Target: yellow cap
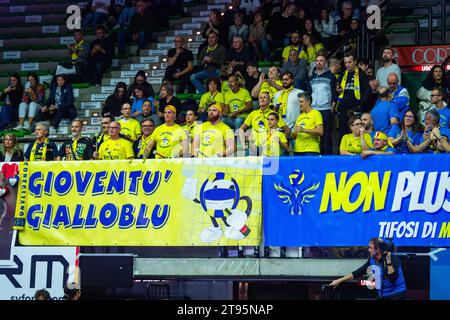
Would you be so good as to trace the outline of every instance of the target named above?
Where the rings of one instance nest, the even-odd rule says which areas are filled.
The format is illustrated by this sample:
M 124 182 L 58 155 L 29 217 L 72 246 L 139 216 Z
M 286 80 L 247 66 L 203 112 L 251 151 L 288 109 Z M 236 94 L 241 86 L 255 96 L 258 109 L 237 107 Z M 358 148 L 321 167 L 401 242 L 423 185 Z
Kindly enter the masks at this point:
M 394 147 L 390 141 L 389 142 L 388 136 L 384 133 L 380 131 L 377 131 L 374 137 L 374 139 L 377 139 L 386 141 L 389 147 L 393 148 Z
M 168 105 L 163 109 L 166 110 L 170 110 L 174 112 L 176 115 L 177 111 L 176 108 L 172 105 Z
M 220 113 L 221 112 L 223 111 L 221 105 L 219 104 L 213 104 L 209 106 L 208 109 L 212 107 L 214 107 L 218 109 Z

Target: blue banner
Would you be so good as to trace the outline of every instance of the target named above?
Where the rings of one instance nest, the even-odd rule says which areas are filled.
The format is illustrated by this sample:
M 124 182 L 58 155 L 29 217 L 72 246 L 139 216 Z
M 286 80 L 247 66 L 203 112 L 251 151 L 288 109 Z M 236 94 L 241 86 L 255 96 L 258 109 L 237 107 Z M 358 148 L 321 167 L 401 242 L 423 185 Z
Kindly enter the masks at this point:
M 270 175 L 267 171 L 263 178 L 263 213 L 266 245 L 277 246 L 346 246 L 367 245 L 370 238 L 378 236 L 393 238 L 395 245 L 412 246 L 450 246 L 450 154 L 435 155 L 431 154 L 399 155 L 373 156 L 366 159 L 355 156 L 285 157 L 280 158 L 278 173 Z

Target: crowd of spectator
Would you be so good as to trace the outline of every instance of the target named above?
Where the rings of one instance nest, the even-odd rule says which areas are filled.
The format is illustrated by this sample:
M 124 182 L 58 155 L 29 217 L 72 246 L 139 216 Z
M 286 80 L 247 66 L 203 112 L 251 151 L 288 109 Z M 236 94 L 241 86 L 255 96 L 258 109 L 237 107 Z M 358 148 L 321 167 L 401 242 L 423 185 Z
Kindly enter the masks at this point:
M 342 2 L 338 13 L 322 8 L 315 1 L 308 7 L 285 1 L 252 1 L 256 6 L 241 5 L 241 1 L 233 0 L 223 13 L 216 9 L 212 10 L 203 29 L 204 43 L 200 46 L 196 59 L 193 52 L 186 48 L 186 39 L 182 36 L 174 37 L 174 47 L 167 53 L 167 67 L 162 85 L 157 98 L 144 70 L 138 71 L 132 84 L 117 83 L 114 93 L 107 98 L 102 109 L 102 130 L 93 141 L 81 136 L 83 123 L 77 119 L 73 90 L 64 75 L 58 75 L 48 90 L 48 99 L 37 75 L 29 74 L 27 85 L 23 86 L 19 75 L 12 75 L 0 98 L 3 103 L 0 129 L 11 123 L 17 124 L 16 129 L 30 129 L 35 120 L 36 142 L 29 145 L 23 156 L 26 160 L 65 160 L 200 157 L 222 157 L 236 154 L 238 141 L 247 155 L 268 155 L 273 156 L 335 154 L 368 156 L 372 154 L 435 152 L 449 152 L 450 129 L 449 82 L 443 67 L 437 65 L 432 68 L 416 95 L 419 101 L 418 111 L 410 108 L 411 94 L 401 84 L 401 71 L 396 63 L 394 50 L 388 46 L 381 55 L 382 67 L 375 71 L 366 59 L 358 59 L 353 50 L 346 51 L 342 57 L 329 55 L 340 39 L 347 38 L 346 49 L 352 49 L 351 36 L 357 31 L 362 11 L 350 1 Z M 151 40 L 149 20 L 152 5 L 144 0 L 127 2 L 114 22 L 104 11 L 107 1 L 95 0 L 83 24 L 85 29 L 106 21 L 114 26 L 129 26 L 119 36 L 119 51 L 124 50 L 128 39 L 137 40 L 141 49 Z M 97 25 L 96 39 L 88 46 L 80 29 L 74 33 L 74 43 L 68 47 L 71 63 L 89 74 L 94 83 L 99 83 L 111 62 L 114 44 L 103 25 Z M 56 132 L 62 119 L 70 119 L 72 137 L 58 149 L 47 137 Z M 2 155 L 5 159 L 17 158 L 17 138 L 4 139 Z M 183 102 L 175 95 L 187 92 L 202 94 L 200 101 Z M 266 74 L 261 72 L 257 61 L 280 62 L 280 67 L 272 65 Z

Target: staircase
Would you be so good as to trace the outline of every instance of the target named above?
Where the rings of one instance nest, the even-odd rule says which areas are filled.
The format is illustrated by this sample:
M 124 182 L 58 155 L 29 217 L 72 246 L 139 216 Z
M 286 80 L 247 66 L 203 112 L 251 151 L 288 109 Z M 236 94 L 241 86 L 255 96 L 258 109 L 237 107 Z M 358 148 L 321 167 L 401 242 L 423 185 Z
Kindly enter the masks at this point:
M 13 1 L 9 0 L 0 0 L 0 89 L 7 85 L 9 72 L 19 72 L 24 83 L 29 72 L 36 72 L 40 77 L 41 82 L 49 83 L 58 63 L 67 61 L 67 44 L 73 43 L 72 32 L 65 26 L 66 8 L 74 2 L 65 0 L 42 0 L 38 1 L 26 0 Z M 141 50 L 138 57 L 131 54 L 121 55 L 115 54 L 111 71 L 104 75 L 101 86 L 90 86 L 86 83 L 78 84 L 73 84 L 78 117 L 85 123 L 85 135 L 92 136 L 99 131 L 101 119 L 100 114 L 102 106 L 108 95 L 113 93 L 116 83 L 120 81 L 130 84 L 138 70 L 145 70 L 148 75 L 148 80 L 152 85 L 156 93 L 159 91 L 167 64 L 166 57 L 168 50 L 174 46 L 173 42 L 175 35 L 184 35 L 188 40 L 186 47 L 192 51 L 196 57 L 198 47 L 203 41 L 201 34 L 203 23 L 207 21 L 210 10 L 214 8 L 223 9 L 228 0 L 208 0 L 208 4 L 183 3 L 183 9 L 187 17 L 174 16 L 170 18 L 168 29 L 159 31 L 154 34 L 155 41 L 145 50 Z M 63 138 L 70 133 L 68 123 L 62 123 L 60 129 L 61 133 L 50 138 Z M 200 99 L 199 95 L 191 95 L 186 94 L 177 96 L 182 100 L 189 98 Z M 91 41 L 95 37 L 91 34 L 86 36 L 86 41 Z M 131 45 L 129 52 L 136 52 L 137 46 Z M 25 132 L 25 137 L 30 137 L 29 133 Z M 81 7 L 85 2 L 78 3 Z

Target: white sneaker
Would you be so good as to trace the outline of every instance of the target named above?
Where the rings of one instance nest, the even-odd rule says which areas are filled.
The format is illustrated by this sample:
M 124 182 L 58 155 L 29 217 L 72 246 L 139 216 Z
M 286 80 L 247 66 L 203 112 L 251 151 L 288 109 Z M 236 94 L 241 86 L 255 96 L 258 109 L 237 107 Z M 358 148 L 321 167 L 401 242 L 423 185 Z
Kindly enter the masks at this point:
M 17 126 L 12 129 L 15 130 L 22 130 L 23 129 L 23 125 L 22 124 L 18 124 Z
M 30 130 L 30 123 L 29 122 L 25 122 L 23 126 L 23 129 L 26 130 Z

